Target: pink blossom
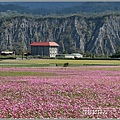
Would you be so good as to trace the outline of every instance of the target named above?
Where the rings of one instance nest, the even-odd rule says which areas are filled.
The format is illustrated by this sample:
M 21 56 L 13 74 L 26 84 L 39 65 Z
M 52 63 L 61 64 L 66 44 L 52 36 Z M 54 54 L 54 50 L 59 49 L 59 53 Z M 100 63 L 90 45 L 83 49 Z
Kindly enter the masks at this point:
M 120 66 L 84 66 L 82 67 L 69 67 L 65 68 L 61 67 L 54 67 L 32 68 L 0 68 L 0 72 L 26 72 L 24 71 L 32 72 L 36 72 L 41 74 L 44 73 L 53 73 L 48 76 L 43 76 L 38 74 L 37 76 L 32 75 L 22 76 L 0 76 L 0 118 L 120 118 Z

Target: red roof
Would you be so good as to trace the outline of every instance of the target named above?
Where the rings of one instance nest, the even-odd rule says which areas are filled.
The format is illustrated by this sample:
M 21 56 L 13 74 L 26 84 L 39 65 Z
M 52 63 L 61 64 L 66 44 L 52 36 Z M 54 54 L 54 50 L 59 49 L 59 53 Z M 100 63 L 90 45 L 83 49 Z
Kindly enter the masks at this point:
M 29 45 L 31 46 L 60 46 L 55 42 L 34 42 Z

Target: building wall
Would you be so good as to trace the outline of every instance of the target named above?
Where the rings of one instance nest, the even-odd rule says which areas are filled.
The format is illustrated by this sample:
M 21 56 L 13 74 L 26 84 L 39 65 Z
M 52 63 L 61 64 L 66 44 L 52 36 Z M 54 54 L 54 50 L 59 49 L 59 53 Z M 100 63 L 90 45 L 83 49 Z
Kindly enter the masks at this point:
M 49 57 L 56 57 L 56 56 L 58 53 L 58 47 L 52 46 L 53 47 L 49 47 Z
M 36 55 L 45 56 L 49 56 L 49 47 L 43 46 L 31 46 L 31 53 L 33 56 Z

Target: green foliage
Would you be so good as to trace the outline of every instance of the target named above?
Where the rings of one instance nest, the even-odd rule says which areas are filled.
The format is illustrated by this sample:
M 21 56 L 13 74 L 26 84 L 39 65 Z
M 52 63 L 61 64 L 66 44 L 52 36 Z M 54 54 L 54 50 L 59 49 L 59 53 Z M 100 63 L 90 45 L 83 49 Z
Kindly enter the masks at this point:
M 63 54 L 67 54 L 67 51 L 63 51 Z
M 53 76 L 55 74 L 51 73 L 43 73 L 35 72 L 21 71 L 15 71 L 9 72 L 5 71 L 7 72 L 0 72 L 0 76 L 13 76 L 11 77 L 16 76 Z
M 120 45 L 119 45 L 116 50 L 116 53 L 119 54 L 120 54 Z
M 69 66 L 76 67 L 74 66 L 90 65 L 120 65 L 120 61 L 118 60 L 82 60 L 84 59 L 79 60 L 59 59 L 39 59 L 41 60 L 37 59 L 32 59 L 30 60 L 1 60 L 0 63 L 0 67 L 51 67 L 49 66 L 58 64 L 58 66 L 63 66 L 65 62 L 66 63 L 69 63 Z M 2 73 L 0 73 L 1 77 L 2 75 L 2 74 L 3 73 L 3 74 L 4 77 L 5 75 L 5 74 L 9 74 L 9 76 L 15 76 L 15 74 L 23 76 L 26 75 L 30 75 L 30 73 L 33 77 L 35 75 L 39 75 L 39 74 L 37 71 L 35 74 L 30 72 L 27 72 L 23 73 L 24 71 L 21 73 L 20 71 L 20 73 L 16 71 L 17 72 L 16 74 L 14 70 L 13 73 L 4 73 L 2 71 Z M 40 75 L 42 76 L 41 72 Z M 47 72 L 46 75 L 48 74 Z
M 110 57 L 115 58 L 120 58 L 120 45 L 119 45 L 116 50 L 116 53 L 115 53 Z

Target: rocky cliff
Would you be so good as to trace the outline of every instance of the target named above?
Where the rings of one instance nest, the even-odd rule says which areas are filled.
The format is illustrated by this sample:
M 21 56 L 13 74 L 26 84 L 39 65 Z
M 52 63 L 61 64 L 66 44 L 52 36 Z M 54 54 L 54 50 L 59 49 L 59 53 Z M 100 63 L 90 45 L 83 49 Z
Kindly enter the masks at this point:
M 86 16 L 88 17 L 77 15 L 62 16 L 56 17 L 58 16 L 50 17 L 32 17 L 24 15 L 12 16 L 13 17 L 1 18 L 0 21 L 0 46 L 1 50 L 6 50 L 6 49 L 10 50 L 14 50 L 18 53 L 23 50 L 24 51 L 30 51 L 30 43 L 34 42 L 35 41 L 53 41 L 57 42 L 60 46 L 59 49 L 59 53 L 63 53 L 61 52 L 66 51 L 69 53 L 74 52 L 78 52 L 83 53 L 90 52 L 94 54 L 99 54 L 106 55 L 104 54 L 110 55 L 114 53 L 118 45 L 120 45 L 120 15 L 118 14 L 108 14 L 110 15 L 96 16 L 97 17 L 91 16 Z

